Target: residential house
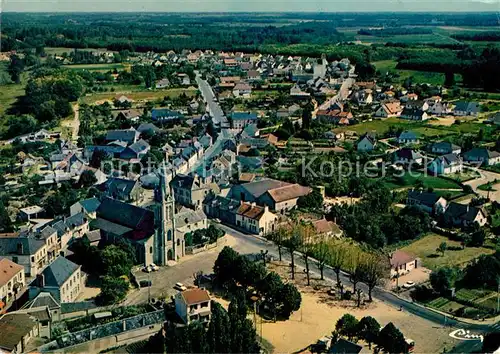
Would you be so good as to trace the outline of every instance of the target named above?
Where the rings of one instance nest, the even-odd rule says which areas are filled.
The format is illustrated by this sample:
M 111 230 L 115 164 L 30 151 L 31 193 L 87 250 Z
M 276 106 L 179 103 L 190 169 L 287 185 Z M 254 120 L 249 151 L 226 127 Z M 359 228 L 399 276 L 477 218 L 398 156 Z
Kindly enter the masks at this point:
M 413 164 L 417 164 L 419 165 L 423 163 L 423 156 L 418 152 L 413 149 L 404 147 L 398 150 L 394 153 L 394 159 L 395 163 L 408 164 L 408 165 Z
M 433 192 L 425 192 L 418 190 L 412 190 L 408 192 L 408 197 L 407 195 L 406 205 L 411 206 L 416 206 L 425 211 L 431 214 L 438 215 L 444 213 L 447 207 L 447 202 L 444 198 L 439 196 Z
M 429 105 L 427 101 L 417 100 L 410 100 L 405 103 L 404 108 L 406 108 L 412 110 L 418 110 L 426 112 L 429 108 Z
M 263 207 L 259 206 L 254 203 L 241 202 L 240 206 L 236 210 L 236 226 L 250 233 L 261 235 L 261 236 L 269 234 L 275 230 L 277 220 L 277 216 L 273 213 L 269 211 L 269 207 L 267 205 Z
M 332 221 L 329 221 L 323 218 L 323 219 L 316 220 L 312 222 L 314 228 L 317 236 L 321 237 L 328 238 L 334 237 L 339 238 L 341 237 L 343 233 L 342 231 L 336 223 Z
M 120 154 L 120 159 L 127 160 L 140 160 L 150 151 L 151 147 L 145 140 L 141 139 L 139 140 L 133 144 L 125 148 Z
M 184 115 L 180 112 L 165 108 L 154 108 L 151 113 L 152 115 L 152 120 L 154 121 L 161 122 L 161 123 L 180 120 L 184 118 Z
M 81 237 L 88 232 L 89 228 L 89 221 L 84 213 L 80 211 L 80 213 L 75 214 L 53 222 L 50 226 L 57 231 L 58 241 L 58 245 L 60 250 L 66 250 L 69 244 L 75 239 Z
M 137 122 L 140 118 L 142 115 L 143 114 L 139 111 L 134 109 L 127 109 L 129 110 L 124 110 L 118 111 L 117 115 L 116 116 L 117 119 L 128 120 L 128 121 Z
M 419 143 L 419 139 L 415 133 L 411 131 L 403 131 L 397 138 L 398 144 L 402 145 L 407 144 L 417 144 Z
M 365 90 L 360 90 L 355 92 L 352 97 L 353 101 L 360 105 L 367 105 L 372 104 L 374 99 L 373 97 L 372 90 L 370 89 L 363 89 Z
M 217 195 L 214 193 L 209 193 L 203 202 L 203 210 L 207 216 L 214 219 L 219 219 L 223 223 L 231 225 L 236 225 L 236 212 L 240 206 L 241 202 L 234 199 L 228 198 L 221 195 Z
M 500 126 L 500 112 L 497 112 L 497 113 L 489 117 L 485 122 L 486 123 L 498 126 Z
M 256 70 L 249 70 L 247 74 L 247 76 L 248 80 L 255 81 L 257 81 L 261 79 L 261 74 Z
M 363 134 L 365 135 L 361 136 L 356 145 L 357 149 L 357 151 L 364 152 L 368 152 L 373 151 L 376 145 L 376 140 L 374 136 L 369 134 Z
M 258 203 L 262 205 L 268 206 L 272 210 L 278 212 L 282 214 L 295 208 L 297 204 L 299 198 L 303 196 L 308 195 L 312 190 L 311 188 L 302 186 L 298 184 L 292 184 L 284 186 L 267 190 L 261 197 L 259 197 Z
M 40 272 L 48 263 L 47 247 L 45 241 L 39 239 L 24 237 L 0 237 L 0 257 L 7 258 L 13 262 L 24 267 L 25 274 L 32 277 L 40 273 Z
M 424 121 L 430 118 L 427 113 L 427 112 L 420 109 L 413 108 L 409 108 L 405 107 L 402 112 L 400 116 L 403 120 L 404 119 L 419 121 Z
M 471 163 L 479 163 L 483 164 L 487 166 L 495 165 L 500 163 L 500 153 L 496 151 L 492 151 L 485 148 L 472 148 L 472 149 L 464 153 L 463 156 L 464 161 Z
M 181 85 L 185 86 L 189 86 L 191 83 L 190 77 L 185 73 L 178 73 L 177 76 L 180 80 L 181 81 Z
M 295 97 L 301 98 L 310 97 L 310 93 L 306 92 L 303 91 L 299 86 L 300 85 L 295 84 L 290 90 L 290 96 Z
M 25 268 L 21 265 L 15 263 L 7 258 L 1 258 L 0 261 L 0 314 L 4 312 L 11 302 L 15 300 L 17 295 L 26 286 L 25 275 Z
M 26 208 L 21 208 L 19 212 L 19 219 L 22 221 L 30 221 L 31 219 L 35 219 L 42 218 L 45 213 L 45 209 L 39 206 L 33 205 L 35 206 L 24 207 Z
M 455 173 L 459 173 L 463 171 L 462 159 L 457 155 L 452 153 L 436 157 L 428 166 L 428 170 L 433 173 L 437 175 L 445 175 Z
M 252 88 L 249 84 L 244 82 L 240 82 L 235 85 L 232 91 L 234 96 L 237 97 L 250 98 L 252 92 Z
M 412 255 L 406 252 L 398 250 L 391 255 L 390 260 L 391 271 L 390 272 L 391 278 L 398 277 L 406 274 L 410 272 L 414 269 L 418 267 L 418 262 L 416 258 Z
M 257 113 L 253 112 L 232 112 L 230 117 L 231 117 L 232 128 L 240 130 L 244 129 L 247 125 L 252 124 L 256 124 L 258 119 Z
M 50 264 L 57 256 L 60 249 L 60 244 L 59 242 L 57 230 L 50 225 L 46 225 L 40 230 L 36 236 L 39 239 L 44 240 L 47 248 L 47 260 Z
M 193 168 L 197 161 L 203 157 L 203 151 L 204 151 L 203 147 L 199 142 L 195 141 L 193 144 L 183 149 L 180 155 L 187 162 L 187 166 L 189 170 L 190 169 Z
M 399 102 L 388 102 L 383 104 L 375 111 L 375 115 L 376 117 L 385 118 L 396 117 L 400 116 L 403 110 Z
M 453 109 L 453 114 L 456 116 L 476 116 L 479 114 L 480 110 L 480 103 L 476 102 L 459 101 L 455 103 L 455 107 Z
M 91 219 L 95 219 L 96 215 L 96 212 L 100 204 L 100 203 L 99 199 L 95 198 L 91 198 L 79 201 L 74 204 L 70 207 L 70 215 L 75 215 L 79 213 L 82 213 L 87 217 Z
M 439 101 L 434 103 L 429 103 L 429 107 L 426 113 L 437 116 L 441 116 L 449 114 L 451 111 L 448 105 L 448 104 Z
M 438 142 L 434 143 L 429 146 L 429 151 L 432 153 L 441 155 L 448 154 L 460 154 L 461 152 L 461 147 L 453 144 L 449 142 L 443 142 Z
M 208 228 L 208 220 L 206 215 L 202 209 L 192 210 L 184 207 L 174 216 L 175 222 L 175 229 L 177 237 L 177 246 L 181 246 L 182 242 L 182 248 L 184 248 L 184 238 L 185 234 L 199 230 Z M 180 256 L 184 256 L 184 249 L 182 250 Z
M 105 183 L 101 185 L 104 195 L 124 202 L 137 202 L 143 198 L 143 190 L 141 186 L 139 181 L 137 181 L 119 178 L 109 178 Z
M 190 175 L 177 174 L 173 179 L 170 184 L 174 194 L 175 201 L 181 205 L 191 208 L 197 209 L 202 208 L 203 201 L 210 191 L 211 190 L 217 191 L 218 189 L 217 185 L 210 183 L 204 178 L 196 174 Z
M 105 140 L 107 143 L 119 141 L 117 142 L 124 142 L 128 145 L 135 143 L 139 139 L 140 133 L 133 128 L 128 128 L 130 129 L 114 130 L 108 131 L 106 135 Z
M 142 135 L 140 136 L 144 136 L 144 134 L 155 135 L 155 134 L 160 132 L 162 130 L 152 123 L 141 123 L 136 130 Z
M 163 78 L 163 79 L 158 80 L 155 85 L 156 89 L 161 89 L 168 88 L 170 86 L 170 82 L 167 78 Z
M 484 226 L 487 222 L 487 215 L 485 211 L 481 208 L 473 206 L 458 203 L 454 202 L 450 202 L 444 214 L 444 219 L 447 224 L 454 226 L 467 227 L 471 227 L 476 223 L 480 226 Z
M 59 256 L 56 260 L 43 270 L 37 277 L 30 289 L 30 298 L 33 298 L 41 292 L 48 292 L 60 303 L 68 303 L 75 302 L 78 297 L 83 291 L 85 284 L 85 275 L 81 270 L 81 266 L 74 263 L 64 257 Z
M 197 289 L 190 289 L 182 291 L 176 294 L 174 298 L 176 313 L 187 326 L 194 321 L 197 321 L 203 324 L 207 324 L 210 320 L 211 316 L 211 299 L 207 290 L 195 288 Z
M 19 354 L 28 352 L 35 351 L 36 347 L 29 343 L 34 338 L 39 337 L 39 324 L 34 317 L 27 314 L 13 314 L 9 313 L 0 317 L 0 352 Z
M 224 88 L 230 88 L 230 89 L 234 88 L 237 83 L 240 82 L 241 78 L 238 76 L 230 76 L 226 77 L 221 77 L 220 80 L 219 87 Z

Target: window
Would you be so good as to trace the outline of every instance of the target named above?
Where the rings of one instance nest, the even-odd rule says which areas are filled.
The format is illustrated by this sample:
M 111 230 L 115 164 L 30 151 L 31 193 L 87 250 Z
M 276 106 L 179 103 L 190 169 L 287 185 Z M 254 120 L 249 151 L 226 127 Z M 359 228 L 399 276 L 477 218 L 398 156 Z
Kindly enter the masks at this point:
M 209 303 L 207 302 L 203 302 L 205 303 L 201 303 L 201 308 L 205 308 L 208 307 Z
M 32 256 L 31 258 L 31 262 L 35 262 L 35 256 Z

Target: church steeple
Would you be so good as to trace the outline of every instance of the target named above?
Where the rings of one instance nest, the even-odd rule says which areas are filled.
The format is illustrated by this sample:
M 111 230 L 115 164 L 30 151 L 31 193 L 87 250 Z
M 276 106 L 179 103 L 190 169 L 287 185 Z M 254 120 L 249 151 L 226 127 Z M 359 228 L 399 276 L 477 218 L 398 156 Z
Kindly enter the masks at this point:
M 160 183 L 161 207 L 161 235 L 163 248 L 162 253 L 162 258 L 165 264 L 168 259 L 176 260 L 175 247 L 176 243 L 175 236 L 175 203 L 173 191 L 168 181 L 168 173 L 165 162 L 163 160 L 160 170 Z M 169 257 L 169 252 L 171 249 L 171 257 Z

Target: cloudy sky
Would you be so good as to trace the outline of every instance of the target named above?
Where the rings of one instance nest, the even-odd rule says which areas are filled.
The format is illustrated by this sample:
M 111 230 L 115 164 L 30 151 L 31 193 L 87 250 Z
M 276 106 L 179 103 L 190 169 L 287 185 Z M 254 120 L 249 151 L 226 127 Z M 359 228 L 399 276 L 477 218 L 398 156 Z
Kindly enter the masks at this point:
M 443 11 L 447 12 L 464 11 L 500 11 L 500 0 L 367 0 L 236 0 L 99 0 L 0 0 L 2 4 L 2 11 L 37 12 L 53 12 L 57 11 L 70 12 L 121 12 L 125 11 L 166 12 L 239 12 L 243 11 L 254 12 L 280 12 L 284 11 L 295 12 L 303 11 L 310 12 L 347 12 L 384 11 Z

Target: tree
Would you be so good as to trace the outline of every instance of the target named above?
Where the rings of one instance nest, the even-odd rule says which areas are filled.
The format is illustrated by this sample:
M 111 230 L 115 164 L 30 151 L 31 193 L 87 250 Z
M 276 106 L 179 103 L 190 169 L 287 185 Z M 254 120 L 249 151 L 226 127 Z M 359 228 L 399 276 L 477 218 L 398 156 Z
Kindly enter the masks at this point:
M 319 243 L 315 244 L 313 251 L 314 258 L 317 260 L 317 266 L 320 271 L 320 274 L 321 280 L 324 280 L 324 269 L 325 267 L 328 263 L 330 259 L 330 248 L 331 244 L 324 240 L 321 240 Z
M 99 149 L 96 149 L 92 154 L 92 156 L 89 163 L 90 166 L 98 169 L 102 167 L 101 165 L 103 161 L 107 159 L 108 158 L 108 154 L 103 150 Z
M 353 315 L 349 314 L 345 314 L 337 321 L 336 326 L 336 330 L 340 335 L 345 336 L 350 340 L 355 337 L 358 331 L 358 321 Z
M 444 267 L 437 271 L 433 271 L 430 276 L 430 280 L 432 288 L 437 292 L 443 296 L 448 296 L 450 292 L 451 288 L 453 288 L 457 277 L 457 270 L 453 268 L 449 267 Z
M 407 353 L 408 349 L 404 336 L 394 325 L 391 321 L 380 331 L 378 338 L 378 345 L 383 348 L 385 352 L 390 353 Z
M 447 244 L 446 242 L 442 242 L 438 247 L 436 250 L 436 251 L 441 253 L 442 255 L 443 257 L 445 253 L 445 252 L 447 249 Z
M 302 236 L 300 226 L 298 222 L 294 221 L 291 226 L 291 230 L 288 238 L 284 241 L 284 245 L 290 253 L 291 261 L 291 280 L 295 279 L 295 252 L 301 248 L 302 242 Z
M 23 60 L 17 55 L 11 55 L 9 65 L 7 71 L 11 77 L 11 79 L 14 83 L 18 84 L 20 83 L 21 75 L 25 67 L 25 64 Z
M 313 254 L 314 248 L 314 244 L 313 235 L 315 230 L 311 223 L 306 224 L 302 224 L 300 228 L 300 235 L 301 239 L 300 244 L 300 250 L 305 263 L 305 270 L 307 281 L 307 285 L 310 286 L 310 274 L 309 259 Z
M 207 342 L 210 349 L 210 353 L 225 353 L 229 352 L 230 344 L 230 338 L 228 334 L 230 330 L 230 320 L 228 314 L 222 306 L 218 302 L 212 301 L 211 304 L 211 318 L 208 329 L 207 334 Z
M 322 210 L 323 208 L 323 204 L 324 200 L 322 195 L 318 189 L 314 188 L 312 192 L 304 196 L 299 197 L 297 203 L 300 208 L 316 210 Z
M 278 249 L 279 260 L 281 263 L 282 259 L 282 248 L 283 250 L 285 240 L 288 238 L 288 230 L 284 228 L 278 228 L 277 230 L 268 235 L 269 240 L 270 240 L 275 243 Z
M 1 200 L 0 203 L 0 230 L 5 233 L 13 232 L 14 230 L 13 225 L 7 210 L 3 202 Z
M 360 252 L 356 251 L 356 253 L 350 257 L 348 265 L 349 277 L 350 280 L 353 285 L 353 292 L 356 293 L 357 289 L 357 284 L 364 278 L 363 259 L 364 255 Z
M 121 301 L 125 298 L 129 288 L 129 283 L 122 278 L 110 276 L 105 276 L 101 278 L 101 291 L 96 300 L 100 305 L 104 305 L 115 304 Z
M 335 245 L 331 247 L 330 252 L 330 256 L 329 261 L 330 265 L 333 269 L 336 274 L 337 286 L 341 285 L 340 277 L 340 273 L 343 267 L 344 267 L 351 256 L 350 250 L 342 244 L 338 244 L 340 245 Z
M 79 183 L 81 187 L 88 188 L 95 184 L 97 182 L 97 178 L 95 176 L 94 172 L 90 170 L 84 170 L 80 176 Z
M 500 346 L 500 332 L 496 331 L 495 332 L 491 332 L 486 334 L 483 341 L 482 348 L 481 352 L 486 353 L 493 353 L 497 351 L 497 350 Z
M 228 284 L 234 281 L 234 270 L 233 268 L 237 259 L 239 258 L 239 254 L 230 247 L 229 246 L 225 246 L 218 256 L 214 264 L 214 268 L 213 268 L 216 279 L 218 283 L 224 286 L 230 285 Z
M 471 235 L 470 239 L 468 243 L 468 246 L 475 247 L 479 247 L 483 246 L 486 237 L 486 233 L 484 229 L 480 227 L 476 222 L 474 225 L 474 230 Z
M 371 349 L 371 344 L 377 342 L 377 341 L 381 326 L 372 316 L 367 316 L 362 318 L 359 322 L 357 332 L 360 338 L 364 339 L 369 345 L 369 349 Z
M 372 292 L 375 286 L 380 285 L 383 281 L 389 277 L 390 271 L 390 265 L 386 257 L 379 254 L 371 253 L 363 255 L 363 260 L 361 266 L 362 277 L 362 281 L 368 286 L 369 301 L 372 301 Z
M 101 253 L 101 257 L 103 269 L 102 268 L 103 273 L 110 276 L 117 277 L 124 275 L 129 275 L 133 265 L 133 261 L 128 253 L 117 245 L 109 245 L 104 248 Z
M 281 307 L 279 313 L 281 317 L 288 319 L 292 312 L 296 311 L 300 308 L 301 302 L 301 294 L 294 285 L 290 283 L 285 283 L 280 292 Z

